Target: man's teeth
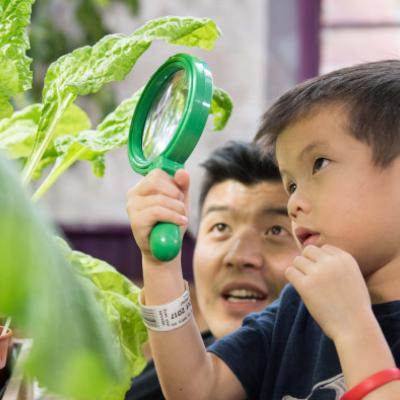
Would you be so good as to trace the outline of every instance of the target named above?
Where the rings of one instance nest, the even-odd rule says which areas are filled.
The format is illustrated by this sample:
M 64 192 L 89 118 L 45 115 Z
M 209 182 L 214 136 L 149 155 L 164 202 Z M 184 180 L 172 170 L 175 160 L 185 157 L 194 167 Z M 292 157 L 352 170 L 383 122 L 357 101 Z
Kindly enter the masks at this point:
M 255 291 L 244 289 L 236 289 L 228 292 L 225 296 L 227 300 L 232 302 L 249 301 L 256 301 L 261 300 L 265 298 L 261 293 Z

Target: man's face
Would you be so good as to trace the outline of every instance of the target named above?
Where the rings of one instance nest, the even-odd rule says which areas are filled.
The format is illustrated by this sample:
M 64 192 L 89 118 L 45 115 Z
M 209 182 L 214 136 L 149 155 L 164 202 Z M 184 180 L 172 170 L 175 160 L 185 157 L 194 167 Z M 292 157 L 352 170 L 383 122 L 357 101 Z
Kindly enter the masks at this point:
M 194 256 L 194 272 L 198 301 L 202 314 L 214 336 L 218 338 L 231 332 L 239 327 L 245 315 L 260 310 L 277 298 L 285 283 L 284 271 L 299 252 L 291 234 L 291 229 L 286 207 L 287 196 L 280 182 L 262 182 L 249 187 L 233 180 L 227 180 L 212 187 L 205 198 Z
M 342 105 L 323 106 L 304 119 L 294 123 L 285 129 L 278 138 L 276 148 L 277 159 L 285 187 L 289 194 L 288 210 L 293 223 L 293 232 L 302 247 L 312 244 L 318 246 L 329 244 L 336 246 L 350 253 L 358 262 L 364 274 L 368 275 L 400 255 L 398 243 L 400 236 L 400 186 L 399 182 L 400 170 L 400 157 L 393 161 L 388 167 L 382 168 L 373 164 L 371 147 L 352 136 L 347 127 L 347 113 Z

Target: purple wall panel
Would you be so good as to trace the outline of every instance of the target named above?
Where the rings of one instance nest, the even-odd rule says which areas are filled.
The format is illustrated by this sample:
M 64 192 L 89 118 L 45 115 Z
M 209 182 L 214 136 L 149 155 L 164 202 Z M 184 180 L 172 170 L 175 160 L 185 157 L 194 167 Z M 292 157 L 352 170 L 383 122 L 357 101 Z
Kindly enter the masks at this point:
M 62 226 L 61 228 L 65 236 L 72 248 L 108 262 L 127 277 L 137 282 L 142 281 L 141 255 L 139 249 L 134 240 L 129 226 L 119 225 L 97 225 L 92 226 Z M 193 281 L 192 265 L 192 261 L 194 245 L 194 240 L 191 235 L 187 233 L 184 238 L 182 257 L 184 278 L 190 281 Z
M 306 79 L 317 76 L 319 72 L 320 48 L 320 26 L 321 4 L 321 0 L 299 0 L 299 7 L 298 9 L 300 37 L 299 50 L 299 59 L 300 61 L 298 78 L 300 82 Z

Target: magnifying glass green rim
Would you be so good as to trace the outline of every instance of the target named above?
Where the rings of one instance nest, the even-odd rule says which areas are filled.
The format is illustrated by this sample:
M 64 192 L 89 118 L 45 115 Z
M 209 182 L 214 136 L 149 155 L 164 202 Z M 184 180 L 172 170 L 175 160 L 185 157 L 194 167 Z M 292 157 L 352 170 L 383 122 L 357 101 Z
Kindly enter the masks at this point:
M 144 89 L 135 110 L 130 127 L 128 143 L 128 156 L 130 164 L 135 171 L 145 175 L 155 168 L 161 168 L 173 175 L 177 169 L 181 168 L 193 150 L 199 139 L 206 123 L 211 103 L 213 86 L 211 73 L 206 63 L 191 55 L 180 53 L 169 58 L 154 74 Z M 143 153 L 142 144 L 143 132 L 148 115 L 156 97 L 171 77 L 180 70 L 184 70 L 188 80 L 188 94 L 182 116 L 174 135 L 162 153 L 153 159 L 147 160 Z

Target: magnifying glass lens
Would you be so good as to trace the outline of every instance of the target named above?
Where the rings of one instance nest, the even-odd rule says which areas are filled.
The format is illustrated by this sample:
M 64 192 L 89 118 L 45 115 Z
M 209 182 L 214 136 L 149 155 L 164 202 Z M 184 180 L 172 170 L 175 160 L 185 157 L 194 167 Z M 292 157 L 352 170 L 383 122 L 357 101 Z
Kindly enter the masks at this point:
M 185 70 L 179 70 L 171 76 L 155 99 L 148 114 L 145 125 L 142 138 L 142 143 L 143 155 L 147 160 L 151 160 L 155 158 L 163 152 L 173 137 L 183 115 L 187 98 L 188 90 L 188 81 Z
M 207 64 L 201 60 L 187 54 L 177 54 L 168 59 L 153 75 L 144 88 L 133 114 L 129 131 L 128 148 L 129 162 L 135 171 L 145 175 L 155 168 L 161 168 L 172 177 L 178 169 L 184 167 L 185 162 L 192 152 L 201 135 L 206 123 L 210 110 L 213 92 L 212 76 Z M 169 261 L 176 257 L 181 249 L 182 242 L 181 231 L 178 225 L 160 220 L 152 228 L 149 237 L 149 243 L 151 252 L 155 258 L 161 261 Z

